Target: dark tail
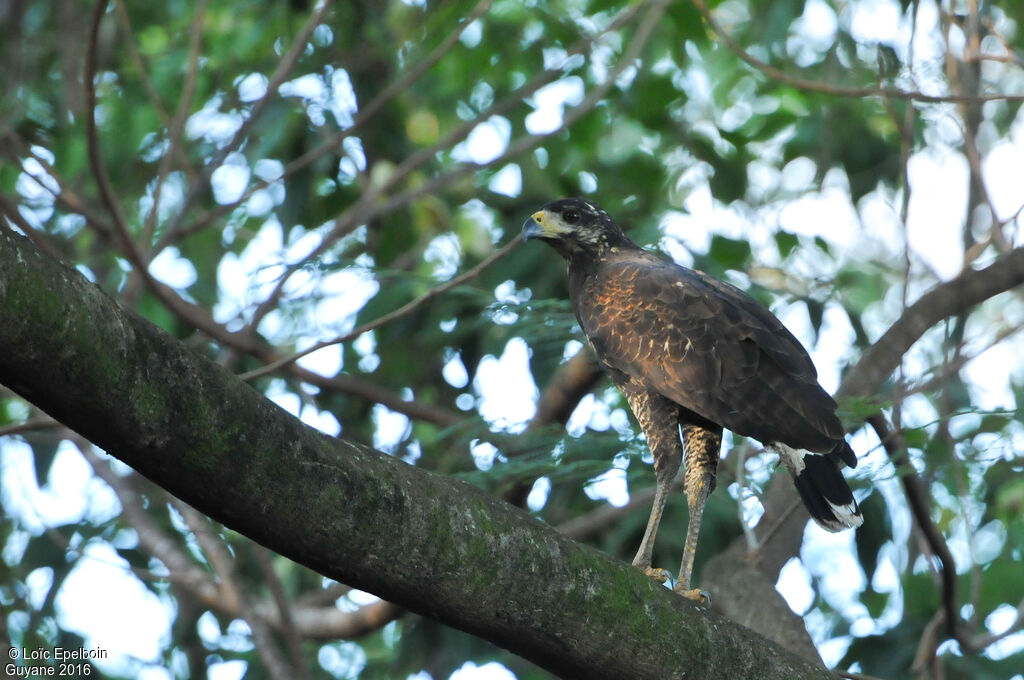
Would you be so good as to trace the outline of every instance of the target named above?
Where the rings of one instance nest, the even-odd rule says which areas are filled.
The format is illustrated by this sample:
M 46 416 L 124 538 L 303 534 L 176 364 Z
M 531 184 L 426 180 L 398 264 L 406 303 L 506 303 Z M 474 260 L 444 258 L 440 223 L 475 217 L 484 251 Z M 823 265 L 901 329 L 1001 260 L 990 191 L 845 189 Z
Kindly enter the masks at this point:
M 787 453 L 791 456 L 791 463 L 786 465 L 794 475 L 794 482 L 805 506 L 816 523 L 831 532 L 837 532 L 844 529 L 859 526 L 864 520 L 851 490 L 843 476 L 836 456 L 825 454 L 818 454 L 790 449 Z M 782 459 L 786 461 L 786 453 Z M 799 461 L 793 459 L 799 457 Z

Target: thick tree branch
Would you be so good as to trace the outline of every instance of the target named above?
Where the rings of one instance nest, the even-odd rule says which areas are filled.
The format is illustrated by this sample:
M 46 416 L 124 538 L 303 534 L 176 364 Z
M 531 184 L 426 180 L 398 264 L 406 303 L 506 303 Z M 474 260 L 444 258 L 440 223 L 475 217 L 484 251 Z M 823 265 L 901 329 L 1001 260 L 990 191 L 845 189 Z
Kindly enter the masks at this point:
M 846 397 L 861 397 L 876 394 L 899 364 L 903 356 L 926 331 L 945 318 L 968 311 L 972 307 L 994 296 L 1024 284 L 1024 247 L 1019 247 L 1000 257 L 990 265 L 980 270 L 967 269 L 956 278 L 938 285 L 909 306 L 901 317 L 865 352 L 857 363 L 846 375 L 836 395 L 837 400 Z
M 95 453 L 91 444 L 75 435 L 76 444 L 96 475 L 112 488 L 122 507 L 121 518 L 137 532 L 140 545 L 148 554 L 160 560 L 171 574 L 166 578 L 183 589 L 202 606 L 231 617 L 242 617 L 243 613 L 237 598 L 225 597 L 220 587 L 205 570 L 195 564 L 174 539 L 159 528 L 142 505 L 138 491 L 130 478 L 122 477 L 114 472 L 109 464 Z M 286 604 L 291 609 L 286 615 L 281 597 L 276 592 L 273 600 L 259 600 L 251 604 L 251 611 L 273 629 L 287 635 L 290 626 L 297 637 L 304 639 L 331 640 L 356 638 L 378 629 L 404 612 L 402 608 L 384 601 L 367 604 L 355 611 L 343 611 L 333 604 L 351 588 L 337 584 L 333 587 L 305 594 Z
M 6 311 L 0 330 L 0 381 L 196 508 L 271 549 L 328 576 L 499 644 L 564 677 L 613 678 L 729 677 L 734 678 L 827 678 L 829 674 L 729 621 L 695 607 L 619 561 L 566 538 L 548 526 L 466 484 L 429 473 L 356 443 L 332 439 L 302 424 L 221 367 L 190 352 L 158 328 L 117 305 L 78 272 L 40 253 L 25 239 L 0 226 L 0 308 Z
M 348 375 L 324 376 L 286 361 L 288 374 L 302 381 L 324 389 L 352 395 L 387 407 L 412 418 L 445 426 L 451 426 L 463 421 L 465 417 L 452 410 L 436 405 L 407 400 L 383 387 Z M 232 331 L 216 321 L 207 309 L 184 298 L 173 288 L 153 278 L 141 263 L 141 258 L 137 270 L 156 295 L 172 313 L 219 343 L 255 357 L 268 364 L 275 364 L 280 359 L 275 350 L 258 336 L 253 337 L 241 331 Z M 50 243 L 43 233 L 33 228 L 20 214 L 15 204 L 0 193 L 0 217 L 5 217 L 32 239 L 40 249 L 55 257 L 63 257 Z M 74 206 L 82 204 L 76 198 L 69 207 L 74 212 L 79 212 L 95 225 L 101 236 L 113 243 L 112 228 L 101 219 Z M 75 195 L 65 188 L 64 183 L 42 158 L 32 155 L 61 187 L 61 191 L 54 195 L 55 200 L 65 200 Z M 41 187 L 49 191 L 45 184 L 35 178 Z

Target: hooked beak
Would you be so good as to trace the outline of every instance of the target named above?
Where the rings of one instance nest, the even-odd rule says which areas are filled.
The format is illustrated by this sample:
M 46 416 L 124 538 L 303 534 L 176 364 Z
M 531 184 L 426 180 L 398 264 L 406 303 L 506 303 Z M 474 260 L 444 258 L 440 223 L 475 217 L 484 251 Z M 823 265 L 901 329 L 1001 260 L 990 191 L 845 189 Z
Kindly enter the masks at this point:
M 540 238 L 558 238 L 566 234 L 570 231 L 557 216 L 546 210 L 539 210 L 524 222 L 522 230 L 523 239 Z

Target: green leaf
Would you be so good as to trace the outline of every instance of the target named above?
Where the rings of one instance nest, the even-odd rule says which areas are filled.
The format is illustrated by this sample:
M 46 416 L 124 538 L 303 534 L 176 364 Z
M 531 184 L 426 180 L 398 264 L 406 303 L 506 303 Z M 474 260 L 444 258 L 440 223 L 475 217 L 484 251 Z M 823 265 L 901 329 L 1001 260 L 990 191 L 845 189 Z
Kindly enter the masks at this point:
M 858 559 L 867 579 L 871 584 L 877 567 L 880 554 L 883 547 L 891 538 L 891 523 L 888 507 L 883 496 L 875 491 L 859 503 L 864 519 L 862 526 L 857 529 L 854 535 Z
M 747 241 L 731 239 L 718 235 L 714 235 L 707 256 L 724 269 L 743 270 L 749 262 L 751 255 L 751 248 Z
M 777 247 L 782 258 L 788 257 L 799 244 L 799 238 L 794 234 L 781 230 L 774 233 L 774 239 Z

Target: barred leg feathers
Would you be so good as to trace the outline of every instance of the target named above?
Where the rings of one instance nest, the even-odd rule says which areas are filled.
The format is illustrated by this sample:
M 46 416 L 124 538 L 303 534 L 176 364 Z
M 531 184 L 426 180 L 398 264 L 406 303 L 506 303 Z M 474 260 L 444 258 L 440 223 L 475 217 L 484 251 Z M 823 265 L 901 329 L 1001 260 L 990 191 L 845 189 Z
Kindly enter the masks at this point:
M 791 475 L 805 506 L 816 523 L 830 532 L 836 532 L 861 525 L 864 520 L 851 490 L 843 476 L 838 462 L 833 456 L 794 449 L 780 443 L 773 443 L 770 448 L 778 454 Z

